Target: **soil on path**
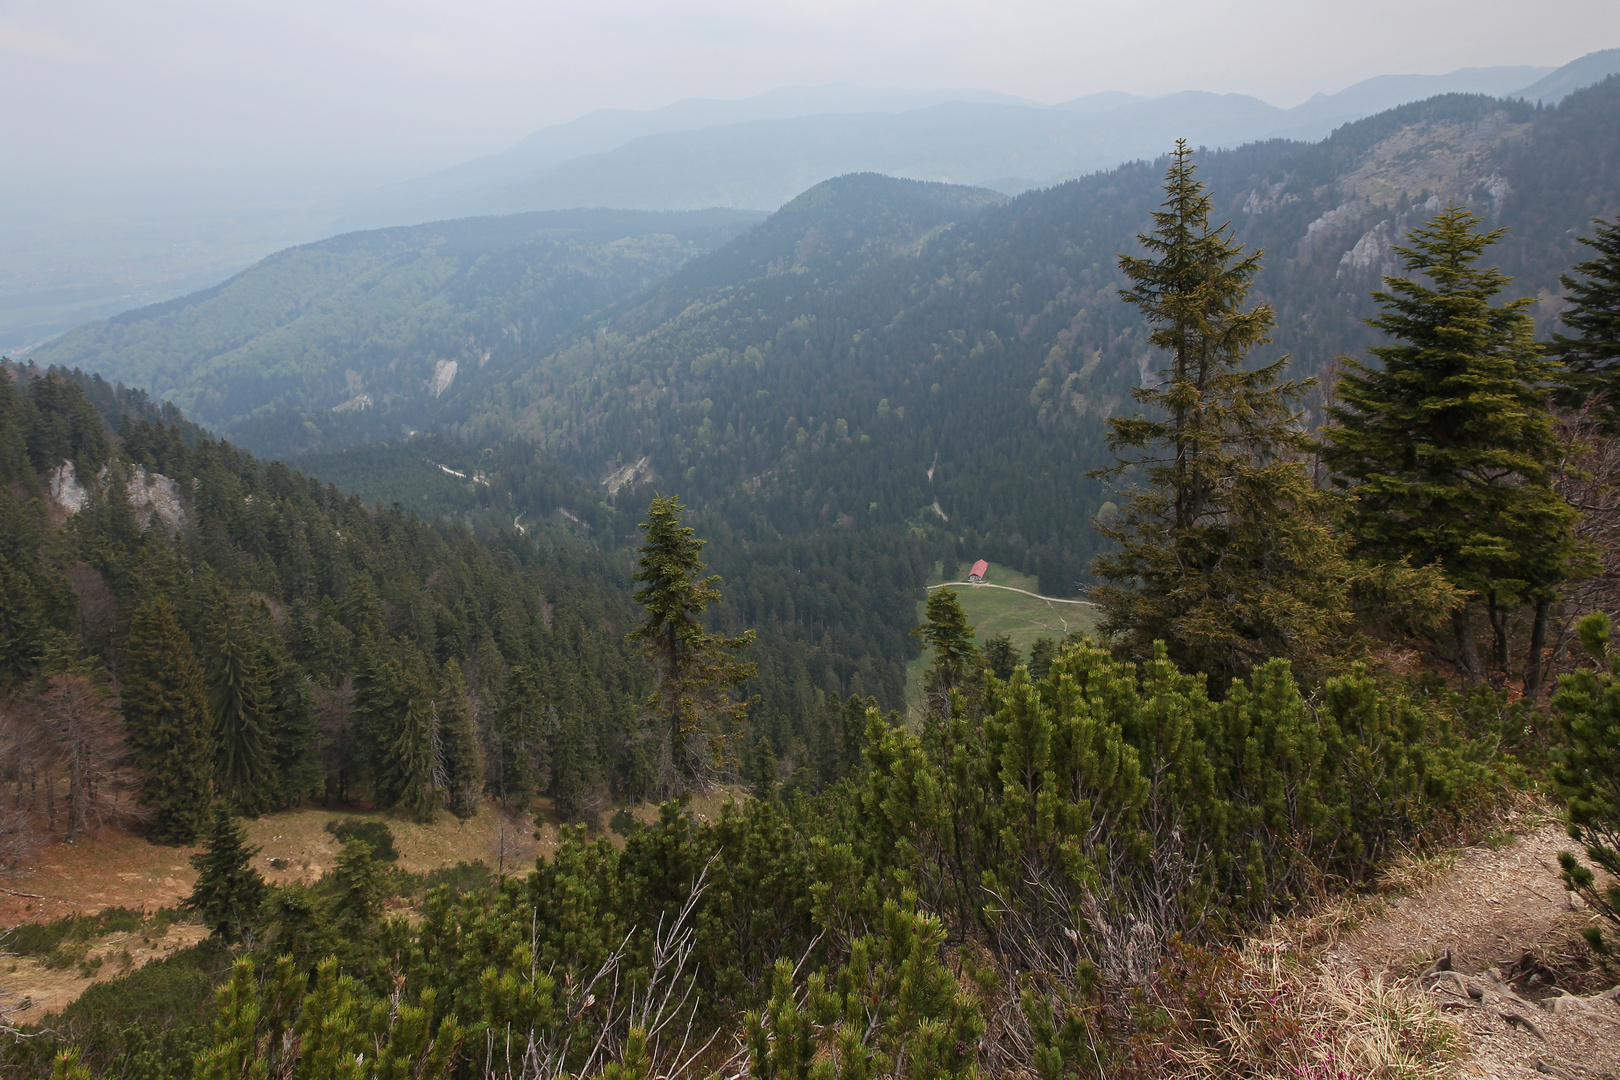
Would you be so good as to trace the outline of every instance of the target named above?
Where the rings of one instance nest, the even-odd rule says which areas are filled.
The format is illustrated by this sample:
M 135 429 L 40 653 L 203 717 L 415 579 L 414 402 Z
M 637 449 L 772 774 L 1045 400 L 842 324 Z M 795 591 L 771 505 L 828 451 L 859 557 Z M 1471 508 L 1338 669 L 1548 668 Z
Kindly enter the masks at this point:
M 1604 982 L 1592 970 L 1578 932 L 1598 918 L 1564 889 L 1556 856 L 1574 847 L 1561 826 L 1544 818 L 1520 820 L 1514 834 L 1502 842 L 1463 849 L 1452 864 L 1410 895 L 1388 902 L 1383 912 L 1343 937 L 1321 957 L 1326 966 L 1402 980 L 1415 992 L 1432 994 L 1461 1030 L 1464 1053 L 1456 1070 L 1457 1076 L 1526 1080 L 1532 1077 L 1620 1078 L 1620 1003 L 1614 989 L 1594 990 Z M 1449 952 L 1452 971 L 1423 974 Z

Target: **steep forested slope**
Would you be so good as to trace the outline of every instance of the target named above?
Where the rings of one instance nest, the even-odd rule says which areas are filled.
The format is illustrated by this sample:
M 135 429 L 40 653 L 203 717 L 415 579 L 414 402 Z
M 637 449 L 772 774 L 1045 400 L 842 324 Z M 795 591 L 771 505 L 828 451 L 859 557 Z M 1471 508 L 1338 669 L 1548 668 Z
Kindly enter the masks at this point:
M 1102 424 L 1156 368 L 1138 318 L 1118 301 L 1117 253 L 1131 250 L 1160 198 L 1161 163 L 1141 163 L 1008 200 L 984 191 L 858 175 L 815 187 L 758 227 L 585 322 L 564 344 L 494 318 L 445 323 L 376 316 L 375 337 L 399 349 L 351 350 L 324 370 L 360 372 L 359 391 L 334 382 L 317 410 L 271 408 L 236 429 L 255 449 L 357 443 L 385 431 L 393 443 L 323 457 L 310 465 L 372 498 L 530 527 L 544 517 L 609 550 L 627 543 L 650 488 L 680 492 L 692 507 L 729 597 L 719 621 L 759 627 L 767 729 L 808 735 L 816 691 L 872 693 L 897 706 L 918 589 L 939 560 L 986 557 L 1037 575 L 1045 592 L 1074 595 L 1097 544 L 1089 523 L 1108 496 L 1085 472 L 1106 461 Z M 1444 96 L 1345 126 L 1320 145 L 1275 141 L 1199 156 L 1200 174 L 1243 241 L 1266 252 L 1256 295 L 1275 304 L 1280 321 L 1268 355 L 1289 352 L 1304 375 L 1371 344 L 1369 290 L 1396 264 L 1391 245 L 1453 198 L 1465 201 L 1511 231 L 1492 254 L 1526 294 L 1553 297 L 1590 215 L 1620 211 L 1620 81 L 1612 79 L 1548 108 L 1475 96 Z M 464 358 L 452 383 L 434 398 L 424 382 L 444 356 Z M 372 386 L 394 386 L 363 411 L 329 412 Z M 130 336 L 176 325 L 163 313 L 129 323 Z M 494 306 L 538 304 L 519 282 Z M 174 329 L 177 357 L 203 338 Z M 418 347 L 449 324 L 444 350 Z M 222 394 L 228 383 L 209 373 L 196 382 Z M 384 233 L 349 238 L 354 245 L 383 243 Z M 409 430 L 438 431 L 444 438 L 400 438 Z M 480 279 L 470 270 L 456 285 L 471 290 Z M 477 223 L 486 240 L 506 226 Z
M 142 398 L 91 380 L 5 364 L 0 370 L 0 690 L 8 705 L 2 736 L 17 772 L 42 771 L 48 793 L 61 760 L 71 760 L 71 800 L 83 800 L 102 818 L 127 812 L 132 792 L 159 822 L 197 823 L 212 794 L 252 813 L 314 797 L 401 803 L 403 764 L 436 805 L 464 813 L 485 787 L 502 798 L 564 782 L 574 794 L 635 781 L 634 730 L 644 683 L 640 658 L 622 637 L 634 618 L 626 575 L 579 546 L 515 533 L 481 537 L 463 522 L 438 527 L 397 508 L 376 510 L 280 463 L 266 464 L 187 425 L 171 424 Z M 36 723 L 71 692 L 80 715 L 104 716 L 119 698 L 123 717 L 65 759 Z M 188 708 L 200 730 L 201 788 L 184 779 Z M 526 710 L 520 720 L 501 710 L 509 685 L 519 686 Z M 479 760 L 496 763 L 480 780 Z M 189 841 L 184 828 L 162 838 Z M 142 755 L 148 736 L 160 753 Z
M 404 424 L 419 423 L 432 403 L 487 357 L 490 342 L 504 340 L 543 350 L 585 316 L 659 279 L 695 254 L 711 249 L 758 220 L 758 215 L 725 211 L 685 214 L 573 211 L 449 222 L 341 236 L 279 253 L 213 289 L 87 325 L 33 352 L 34 361 L 93 370 L 173 400 L 199 421 L 267 452 L 284 453 L 391 436 Z
M 633 476 L 679 487 L 738 526 L 751 521 L 781 532 L 915 521 L 943 523 L 971 549 L 1041 574 L 1043 588 L 1070 591 L 1082 577 L 1092 542 L 1085 524 L 1104 494 L 1083 472 L 1102 462 L 1101 419 L 1131 405 L 1128 392 L 1156 370 L 1140 321 L 1117 300 L 1117 252 L 1132 250 L 1159 198 L 1160 166 L 1139 164 L 998 204 L 976 204 L 960 191 L 872 176 L 847 177 L 814 188 L 746 237 L 687 266 L 554 356 L 497 349 L 481 404 L 459 429 L 476 442 L 516 433 L 539 439 L 599 477 L 647 459 Z M 1526 294 L 1552 296 L 1589 216 L 1620 209 L 1620 181 L 1611 165 L 1620 149 L 1620 80 L 1612 79 L 1551 109 L 1466 95 L 1441 97 L 1347 126 L 1321 145 L 1268 142 L 1204 157 L 1200 174 L 1245 242 L 1267 253 L 1257 291 L 1280 315 L 1271 353 L 1289 352 L 1308 375 L 1371 343 L 1369 290 L 1396 265 L 1391 245 L 1450 200 L 1468 202 L 1511 231 L 1493 254 Z

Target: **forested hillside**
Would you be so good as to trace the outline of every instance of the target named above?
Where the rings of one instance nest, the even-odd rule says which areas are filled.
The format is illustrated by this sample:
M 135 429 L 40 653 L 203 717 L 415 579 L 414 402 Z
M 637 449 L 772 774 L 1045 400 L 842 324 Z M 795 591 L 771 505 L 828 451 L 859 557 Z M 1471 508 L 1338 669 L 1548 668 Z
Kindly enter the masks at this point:
M 0 576 L 0 679 L 11 694 L 6 751 L 22 775 L 43 773 L 49 792 L 63 747 L 30 735 L 29 715 L 64 708 L 68 696 L 92 719 L 121 709 L 127 730 L 100 720 L 72 762 L 68 830 L 131 813 L 166 840 L 191 842 L 215 796 L 254 813 L 318 799 L 368 799 L 415 814 L 468 813 L 487 790 L 508 802 L 562 784 L 566 817 L 590 791 L 623 793 L 650 783 L 647 756 L 634 737 L 634 717 L 645 680 L 640 661 L 622 640 L 632 618 L 624 574 L 576 546 L 511 533 L 476 535 L 465 522 L 437 526 L 396 509 L 374 510 L 279 463 L 266 464 L 94 379 L 89 398 L 64 374 L 8 366 L 0 383 Z
M 1528 1013 L 1539 998 L 1557 1018 L 1612 1009 L 1620 872 L 1620 667 L 1608 612 L 1620 603 L 1619 220 L 1595 222 L 1559 281 L 1571 305 L 1549 350 L 1497 257 L 1535 262 L 1493 228 L 1515 183 L 1567 184 L 1526 163 L 1574 131 L 1596 141 L 1566 169 L 1596 186 L 1607 152 L 1585 113 L 1438 100 L 1316 148 L 1266 146 L 1206 168 L 1183 142 L 1152 185 L 1120 172 L 1108 198 L 1004 201 L 980 191 L 859 176 L 817 187 L 747 236 L 598 318 L 570 347 L 536 358 L 513 344 L 476 372 L 458 425 L 311 459 L 356 484 L 407 496 L 386 510 L 218 441 L 142 395 L 77 372 L 8 365 L 0 382 L 0 663 L 6 852 L 19 865 L 41 829 L 70 841 L 116 817 L 157 844 L 201 843 L 180 911 L 110 910 L 53 921 L 23 935 L 34 954 L 96 970 L 71 938 L 195 919 L 208 940 L 105 981 L 47 1025 L 0 995 L 0 1074 L 71 1080 L 650 1080 L 653 1076 L 780 1080 L 1447 1075 L 1469 1055 L 1450 1010 L 1527 1065 L 1574 1076 Z M 1540 819 L 1554 797 L 1568 806 L 1559 925 L 1503 970 L 1401 939 L 1401 971 L 1332 963 L 1321 942 L 1445 871 L 1444 852 Z M 568 827 L 521 877 L 500 861 L 406 872 L 384 815 L 330 823 L 342 851 L 310 874 L 268 881 L 240 818 L 283 813 L 303 800 L 368 801 L 399 820 L 500 811 L 503 824 L 537 826 L 542 794 Z M 1061 574 L 1092 526 L 1112 545 L 1091 563 L 1103 639 L 1036 640 L 1028 655 L 976 631 L 954 591 L 919 587 L 975 544 Z M 1280 338 L 1359 351 L 1373 329 L 1381 342 L 1336 373 L 1313 428 Z M 915 641 L 930 651 L 916 707 L 904 716 L 846 688 L 895 696 L 894 672 Z M 1402 241 L 1380 289 L 1353 301 L 1359 250 L 1376 265 L 1385 228 Z M 1320 326 L 1333 296 L 1374 314 L 1371 328 Z M 1250 167 L 1242 230 L 1222 224 L 1237 169 Z M 1269 262 L 1242 234 L 1294 236 Z
M 372 499 L 504 525 L 560 527 L 608 552 L 633 538 L 633 516 L 653 489 L 683 493 L 731 590 L 721 622 L 758 628 L 763 691 L 779 751 L 788 755 L 814 724 L 805 704 L 825 694 L 874 694 L 888 707 L 900 707 L 917 591 L 937 564 L 985 557 L 1038 577 L 1042 592 L 1073 597 L 1089 580 L 1094 515 L 1113 513 L 1103 486 L 1085 473 L 1107 462 L 1102 427 L 1156 371 L 1139 315 L 1118 303 L 1117 253 L 1132 250 L 1160 198 L 1158 165 L 1138 164 L 1007 200 L 988 192 L 858 175 L 817 186 L 761 225 L 583 324 L 518 275 L 490 295 L 468 291 L 506 262 L 477 246 L 502 243 L 509 218 L 462 223 L 468 255 L 441 297 L 398 318 L 359 300 L 405 272 L 347 278 L 332 286 L 344 311 L 374 313 L 306 355 L 325 381 L 299 382 L 280 409 L 268 383 L 253 382 L 233 431 L 260 451 L 390 441 L 311 459 L 306 467 Z M 1264 252 L 1255 295 L 1275 305 L 1279 323 L 1257 359 L 1292 354 L 1295 374 L 1314 375 L 1375 342 L 1369 295 L 1406 231 L 1457 198 L 1511 231 L 1492 255 L 1514 279 L 1509 291 L 1548 298 L 1535 313 L 1544 327 L 1589 217 L 1620 208 L 1620 81 L 1611 79 L 1547 108 L 1474 96 L 1441 97 L 1344 126 L 1321 145 L 1276 141 L 1197 156 L 1201 175 L 1242 241 Z M 255 270 L 215 298 L 79 332 L 50 347 L 49 357 L 126 373 L 151 339 L 202 401 L 237 393 L 223 371 L 262 355 L 259 336 L 212 362 L 208 335 L 187 328 L 210 312 L 280 310 L 255 291 Z M 279 369 L 305 364 L 304 336 L 327 325 L 311 316 L 273 333 Z M 382 232 L 330 241 L 362 251 L 398 249 L 402 233 Z M 432 396 L 429 378 L 449 358 L 458 366 L 442 394 Z M 451 265 L 447 257 L 410 255 L 398 265 Z M 287 254 L 289 264 L 324 256 L 319 245 Z M 530 328 L 516 334 L 506 311 L 529 312 Z
M 600 477 L 647 458 L 637 476 L 679 487 L 735 525 L 760 520 L 781 531 L 947 520 L 963 549 L 1039 574 L 1043 589 L 1070 594 L 1082 579 L 1094 542 L 1084 522 L 1104 499 L 1085 471 L 1101 463 L 1100 427 L 1156 369 L 1139 318 L 1115 301 L 1122 282 L 1113 254 L 1130 250 L 1158 200 L 1158 167 L 1143 164 L 985 206 L 922 184 L 856 176 L 821 185 L 727 248 L 693 263 L 597 323 L 596 332 L 548 358 L 517 349 L 494 352 L 481 406 L 456 429 L 474 443 L 521 433 Z M 1265 253 L 1255 293 L 1275 306 L 1279 322 L 1263 358 L 1291 353 L 1298 374 L 1322 373 L 1339 354 L 1357 355 L 1375 341 L 1368 293 L 1394 265 L 1391 244 L 1452 199 L 1511 229 L 1495 254 L 1518 294 L 1552 297 L 1591 217 L 1620 207 L 1620 183 L 1608 166 L 1620 153 L 1620 80 L 1612 79 L 1548 109 L 1478 97 L 1446 96 L 1346 126 L 1319 146 L 1277 141 L 1199 157 L 1200 174 L 1244 243 Z
M 691 256 L 713 248 L 757 221 L 760 215 L 729 211 L 659 214 L 613 211 L 568 211 L 449 222 L 341 236 L 281 252 L 213 289 L 90 324 L 33 352 L 35 363 L 83 368 L 140 387 L 180 405 L 194 419 L 265 453 L 285 454 L 382 438 L 431 421 L 433 405 L 486 361 L 493 341 L 508 341 L 543 351 L 586 316 L 662 278 Z

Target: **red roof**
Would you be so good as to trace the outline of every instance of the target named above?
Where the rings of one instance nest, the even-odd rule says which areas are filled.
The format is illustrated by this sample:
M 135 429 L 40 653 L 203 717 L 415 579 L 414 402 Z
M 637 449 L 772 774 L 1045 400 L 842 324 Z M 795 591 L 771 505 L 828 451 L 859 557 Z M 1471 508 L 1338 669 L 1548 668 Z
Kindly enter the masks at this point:
M 988 569 L 988 564 L 986 560 L 980 559 L 974 563 L 970 571 L 970 577 L 978 577 L 982 579 L 987 573 Z

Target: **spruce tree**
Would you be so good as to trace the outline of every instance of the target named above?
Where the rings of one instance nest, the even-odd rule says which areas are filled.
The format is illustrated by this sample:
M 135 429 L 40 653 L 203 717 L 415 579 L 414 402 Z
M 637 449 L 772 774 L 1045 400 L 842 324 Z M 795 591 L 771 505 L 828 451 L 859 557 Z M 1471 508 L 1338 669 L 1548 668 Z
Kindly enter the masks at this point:
M 262 650 L 240 605 L 223 596 L 215 612 L 215 636 L 211 658 L 210 696 L 212 711 L 212 733 L 216 756 L 215 786 L 228 804 L 246 816 L 255 816 L 272 808 L 276 800 L 272 698 L 272 688 L 264 668 Z
M 935 660 L 931 677 L 944 693 L 960 684 L 983 660 L 974 642 L 975 629 L 967 620 L 966 614 L 953 590 L 942 587 L 929 592 L 926 604 L 924 624 L 914 629 L 911 634 L 921 639 L 934 651 Z
M 550 779 L 549 790 L 557 817 L 564 821 L 578 821 L 583 814 L 587 772 L 583 718 L 575 714 L 564 717 L 558 725 L 552 743 L 550 757 Z
M 468 690 L 459 665 L 453 659 L 445 662 L 441 676 L 436 704 L 438 779 L 446 808 L 458 818 L 466 819 L 476 815 L 483 782 L 477 735 Z
M 535 671 L 525 664 L 512 667 L 502 686 L 497 712 L 491 733 L 491 773 L 487 779 L 489 789 L 508 811 L 525 808 L 536 793 L 538 782 L 538 761 L 542 745 L 542 733 L 550 708 Z
M 717 575 L 705 576 L 700 554 L 707 541 L 696 538 L 694 529 L 681 523 L 683 507 L 676 496 L 654 496 L 647 522 L 638 525 L 646 534 L 634 580 L 642 584 L 633 597 L 645 610 L 642 624 L 626 636 L 627 640 L 641 644 L 654 668 L 657 686 L 646 702 L 647 715 L 661 730 L 660 784 L 671 797 L 689 790 L 706 776 L 713 776 L 724 763 L 727 726 L 741 725 L 751 702 L 732 699 L 730 689 L 755 675 L 756 665 L 737 661 L 735 654 L 753 642 L 754 630 L 732 638 L 706 632 L 699 616 L 720 598 Z
M 32 404 L 26 396 L 19 392 L 10 365 L 4 363 L 0 368 L 0 485 L 18 484 L 30 493 L 38 491 L 38 475 L 28 455 L 28 436 L 34 424 Z
M 1118 549 L 1097 557 L 1094 571 L 1106 582 L 1092 592 L 1104 613 L 1103 628 L 1129 657 L 1147 661 L 1160 639 L 1183 668 L 1209 673 L 1216 687 L 1272 655 L 1329 663 L 1354 641 L 1349 592 L 1353 576 L 1328 495 L 1318 490 L 1303 460 L 1309 449 L 1294 403 L 1307 383 L 1283 382 L 1287 357 L 1256 368 L 1244 367 L 1249 351 L 1268 342 L 1274 315 L 1269 306 L 1245 307 L 1262 253 L 1245 254 L 1226 225 L 1211 227 L 1212 198 L 1198 179 L 1186 142 L 1178 143 L 1164 186 L 1166 194 L 1152 233 L 1140 236 L 1146 256 L 1121 256 L 1120 265 L 1131 285 L 1121 296 L 1141 311 L 1151 328 L 1149 341 L 1169 361 L 1156 382 L 1132 391 L 1146 415 L 1111 417 L 1107 439 L 1120 463 L 1096 474 L 1117 479 L 1130 469 L 1137 484 L 1121 492 L 1124 504 L 1117 516 L 1096 526 Z
M 382 806 L 403 808 L 421 820 L 430 820 L 439 803 L 435 785 L 436 753 L 435 689 L 421 652 L 412 643 L 383 641 L 365 648 L 352 714 L 356 730 L 363 742 L 376 798 Z
M 261 638 L 261 661 L 270 676 L 273 707 L 273 753 L 279 802 L 285 806 L 297 805 L 303 798 L 319 796 L 325 791 L 325 773 L 320 751 L 323 742 L 311 681 L 298 664 L 291 659 L 273 634 Z
M 189 640 L 167 598 L 157 594 L 142 604 L 133 618 L 120 669 L 120 692 L 128 742 L 142 779 L 142 800 L 152 813 L 148 836 L 159 843 L 186 844 L 194 841 L 206 815 L 210 799 L 213 756 L 206 689 Z
M 350 839 L 344 845 L 332 874 L 332 885 L 335 892 L 333 910 L 337 925 L 351 944 L 374 934 L 383 911 L 385 865 L 375 858 L 372 847 L 363 840 Z
M 1325 456 L 1338 481 L 1356 496 L 1351 526 L 1360 548 L 1391 560 L 1409 559 L 1415 566 L 1438 566 L 1467 600 L 1452 616 L 1458 663 L 1470 675 L 1482 674 L 1472 616 L 1483 608 L 1493 630 L 1492 667 L 1505 674 L 1510 666 L 1509 622 L 1516 607 L 1528 604 L 1534 613 L 1523 683 L 1530 694 L 1539 688 L 1548 615 L 1563 583 L 1582 571 L 1585 557 L 1574 536 L 1577 514 L 1554 490 L 1549 467 L 1557 450 L 1548 400 L 1560 369 L 1534 341 L 1529 298 L 1492 304 L 1510 278 L 1477 264 L 1503 231 L 1483 232 L 1479 217 L 1455 205 L 1411 233 L 1410 246 L 1397 248 L 1409 277 L 1391 277 L 1374 296 L 1384 311 L 1369 322 L 1392 340 L 1371 350 L 1379 366 L 1349 360 L 1337 387 L 1340 404 L 1330 407 Z
M 1573 273 L 1560 276 L 1568 305 L 1559 318 L 1576 336 L 1554 333 L 1546 351 L 1563 363 L 1568 386 L 1559 396 L 1572 405 L 1587 399 L 1606 430 L 1612 432 L 1620 427 L 1620 217 L 1612 221 L 1594 219 L 1596 237 L 1580 239 L 1597 251 L 1599 257 L 1573 265 Z
M 29 577 L 22 569 L 14 567 L 0 554 L 0 687 L 18 686 L 35 672 L 45 652 L 46 640 L 43 610 Z M 10 381 L 1 373 L 0 380 Z
M 191 893 L 181 906 L 196 913 L 215 936 L 228 943 L 240 940 L 253 925 L 267 891 L 266 883 L 251 864 L 259 849 L 248 846 L 244 829 L 233 820 L 225 805 L 217 805 L 213 811 L 203 852 L 190 857 L 190 863 L 200 873 Z
M 985 641 L 982 651 L 986 668 L 999 679 L 1005 680 L 1010 679 L 1020 660 L 1019 652 L 1013 646 L 1008 635 L 1003 633 L 989 636 Z
M 405 656 L 401 668 L 403 679 L 393 728 L 378 770 L 379 791 L 387 804 L 405 810 L 420 821 L 431 821 L 440 805 L 440 791 L 434 780 L 439 765 L 435 689 L 421 652 L 409 643 L 402 646 Z

